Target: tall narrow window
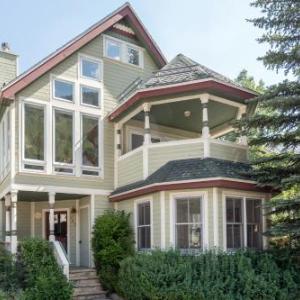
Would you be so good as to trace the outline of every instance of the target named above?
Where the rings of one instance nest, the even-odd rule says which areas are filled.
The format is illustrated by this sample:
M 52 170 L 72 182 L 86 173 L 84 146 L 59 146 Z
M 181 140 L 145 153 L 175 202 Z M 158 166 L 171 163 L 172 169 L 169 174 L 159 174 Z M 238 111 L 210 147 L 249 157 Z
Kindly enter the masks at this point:
M 143 203 L 139 203 L 137 207 L 137 214 L 138 212 L 137 219 L 137 236 L 138 242 L 137 240 L 138 248 L 139 250 L 148 249 L 152 248 L 151 247 L 151 215 L 150 202 L 147 202 Z
M 182 249 L 200 249 L 202 246 L 202 228 L 201 205 L 201 197 L 196 197 L 194 198 L 184 198 L 176 199 L 176 244 L 177 248 Z
M 44 155 L 44 150 L 45 130 L 44 125 L 45 111 L 43 106 L 34 105 L 25 103 L 24 106 L 24 130 L 23 145 L 24 167 L 26 169 L 30 169 L 41 170 L 45 168 L 41 164 L 45 159 Z
M 251 248 L 260 249 L 262 246 L 262 241 L 261 214 L 261 200 L 257 199 L 246 199 L 246 204 L 247 226 L 247 247 Z
M 242 203 L 243 199 L 239 198 L 226 198 L 226 220 L 227 224 L 226 230 L 227 228 L 227 249 L 237 249 L 242 247 L 243 245 L 243 232 L 242 209 Z
M 106 39 L 106 56 L 113 59 L 117 60 L 121 60 L 121 43 L 111 39 Z
M 59 110 L 55 110 L 55 163 L 64 164 L 68 165 L 73 164 L 73 113 Z M 60 167 L 56 167 L 55 170 L 56 172 L 71 173 L 74 171 L 70 168 Z
M 97 175 L 100 173 L 90 169 L 99 167 L 99 120 L 97 117 L 93 117 L 86 115 L 82 115 L 82 156 L 83 174 L 88 175 Z

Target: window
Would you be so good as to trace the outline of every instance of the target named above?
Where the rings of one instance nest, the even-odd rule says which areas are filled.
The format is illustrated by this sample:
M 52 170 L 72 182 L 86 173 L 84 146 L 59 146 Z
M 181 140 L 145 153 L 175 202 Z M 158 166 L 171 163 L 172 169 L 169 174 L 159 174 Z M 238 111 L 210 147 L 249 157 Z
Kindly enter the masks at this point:
M 247 224 L 247 247 L 252 248 L 258 249 L 262 248 L 262 241 L 261 214 L 261 200 L 257 199 L 246 199 Z
M 138 250 L 149 249 L 151 248 L 151 215 L 150 202 L 145 202 L 143 203 L 139 203 L 137 206 L 137 240 Z
M 133 150 L 143 145 L 144 141 L 144 136 L 140 134 L 134 133 L 132 134 L 131 135 L 131 150 Z M 157 143 L 161 141 L 161 139 L 156 137 L 151 137 L 151 142 L 153 143 Z
M 227 198 L 226 201 L 226 206 L 227 236 L 227 248 L 230 249 L 237 249 L 242 247 L 243 245 L 242 240 L 243 242 L 243 237 L 242 214 L 242 199 L 240 198 Z
M 139 47 L 127 42 L 110 37 L 105 37 L 105 56 L 112 59 L 120 61 L 124 63 L 125 63 L 136 66 L 141 67 L 143 66 L 143 53 L 142 48 Z
M 81 77 L 89 79 L 101 81 L 101 67 L 100 62 L 97 61 L 92 59 L 86 58 L 81 58 L 80 61 L 80 66 L 81 74 L 80 72 Z
M 66 81 L 62 80 L 55 79 L 54 82 L 54 98 L 67 101 L 73 102 L 74 100 L 74 84 L 71 82 Z
M 116 41 L 112 39 L 106 39 L 106 56 L 113 59 L 117 60 L 121 60 L 121 43 Z
M 233 250 L 241 248 L 245 246 L 251 248 L 259 249 L 262 248 L 262 224 L 261 203 L 260 199 L 237 198 L 227 197 L 226 200 L 226 227 L 227 249 L 231 249 Z M 246 210 L 244 214 L 244 209 Z
M 59 110 L 55 110 L 54 117 L 54 124 L 55 128 L 54 132 L 55 138 L 54 137 L 55 153 L 55 164 L 64 165 L 68 165 L 73 164 L 73 116 L 72 112 L 70 112 Z M 73 170 L 74 169 L 62 166 L 56 166 L 55 169 L 56 172 L 69 173 L 73 173 Z
M 175 225 L 176 235 L 176 247 L 180 249 L 200 249 L 202 246 L 202 227 L 201 204 L 201 197 L 194 197 L 192 198 L 184 198 L 176 199 L 176 221 Z
M 92 169 L 99 167 L 99 120 L 98 118 L 85 115 L 82 115 L 82 171 L 83 175 L 99 175 L 99 171 Z
M 100 89 L 96 88 L 89 87 L 87 86 L 81 85 L 80 88 L 81 99 L 81 103 L 84 104 L 92 106 L 99 107 L 100 105 Z
M 139 50 L 135 48 L 128 46 L 127 49 L 127 61 L 130 65 L 131 64 L 139 66 L 140 65 Z

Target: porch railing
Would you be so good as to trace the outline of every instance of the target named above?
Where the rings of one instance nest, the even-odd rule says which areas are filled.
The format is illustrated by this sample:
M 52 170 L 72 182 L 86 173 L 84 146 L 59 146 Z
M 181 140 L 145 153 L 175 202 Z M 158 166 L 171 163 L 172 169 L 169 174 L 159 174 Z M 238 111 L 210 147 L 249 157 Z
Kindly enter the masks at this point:
M 61 268 L 63 272 L 63 273 L 69 280 L 69 266 L 70 264 L 65 250 L 63 246 L 60 241 L 52 241 L 53 248 L 53 252 L 57 262 Z

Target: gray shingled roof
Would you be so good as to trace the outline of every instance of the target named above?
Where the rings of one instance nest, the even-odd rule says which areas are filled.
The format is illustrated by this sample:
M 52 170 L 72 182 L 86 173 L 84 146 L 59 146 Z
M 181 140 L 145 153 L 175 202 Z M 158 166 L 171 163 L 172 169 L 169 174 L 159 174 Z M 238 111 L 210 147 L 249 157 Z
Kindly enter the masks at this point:
M 125 90 L 119 97 L 120 102 L 124 101 L 129 95 L 138 90 L 147 88 L 167 85 L 191 81 L 203 79 L 208 78 L 213 78 L 220 81 L 234 85 L 239 88 L 243 87 L 227 77 L 220 74 L 212 70 L 207 67 L 196 62 L 182 54 L 179 54 L 167 64 L 163 68 L 156 72 L 154 72 L 150 78 L 143 82 L 139 77 L 129 86 Z
M 175 160 L 167 163 L 160 168 L 146 179 L 124 186 L 118 188 L 111 193 L 113 195 L 144 187 L 155 183 L 172 182 L 187 180 L 201 179 L 219 177 L 239 179 L 247 180 L 251 180 L 251 166 L 246 163 L 236 162 L 212 158 L 195 158 L 191 159 Z

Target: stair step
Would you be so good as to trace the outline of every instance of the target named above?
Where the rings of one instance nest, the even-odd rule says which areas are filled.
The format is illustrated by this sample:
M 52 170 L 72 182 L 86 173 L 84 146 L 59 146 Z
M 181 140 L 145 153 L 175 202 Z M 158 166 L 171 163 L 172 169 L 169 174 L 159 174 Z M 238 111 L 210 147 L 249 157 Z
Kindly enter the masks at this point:
M 69 272 L 71 273 L 69 274 L 77 273 L 86 272 L 95 271 L 95 269 L 91 268 L 71 268 Z
M 73 300 L 110 300 L 112 299 L 108 298 L 104 295 L 86 295 L 82 296 L 77 296 L 73 297 Z
M 74 291 L 74 296 L 89 295 L 97 295 L 106 294 L 105 290 L 104 292 L 100 285 L 96 286 L 90 287 L 91 286 L 75 288 Z
M 98 278 L 96 272 L 92 271 L 88 272 L 84 272 L 78 273 L 80 272 L 76 273 L 70 274 L 69 278 L 71 279 L 69 280 L 85 279 L 93 279 Z
M 95 286 L 98 286 L 99 284 L 99 280 L 96 276 L 96 278 L 87 278 L 72 280 L 76 289 L 76 287 Z

